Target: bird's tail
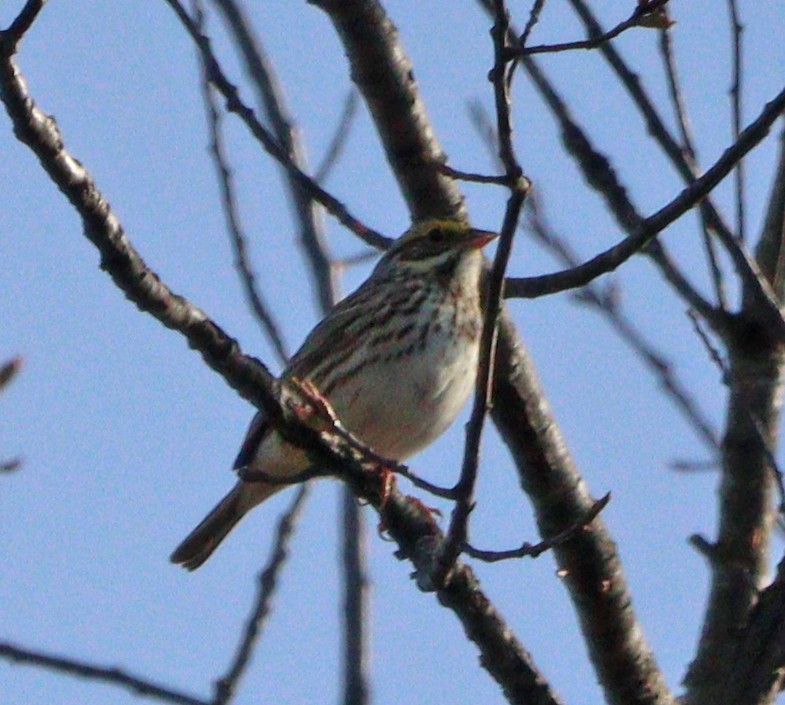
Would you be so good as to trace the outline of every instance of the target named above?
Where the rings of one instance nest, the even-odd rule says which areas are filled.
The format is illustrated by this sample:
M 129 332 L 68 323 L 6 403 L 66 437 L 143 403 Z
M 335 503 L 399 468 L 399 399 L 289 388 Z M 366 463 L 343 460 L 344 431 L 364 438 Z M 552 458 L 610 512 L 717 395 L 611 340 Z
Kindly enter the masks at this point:
M 171 563 L 180 564 L 190 571 L 197 569 L 208 559 L 223 540 L 246 513 L 250 509 L 279 488 L 271 486 L 265 486 L 268 492 L 259 493 L 260 487 L 254 487 L 252 493 L 243 482 L 239 482 L 180 544 L 170 556 Z M 260 485 L 265 483 L 254 483 Z

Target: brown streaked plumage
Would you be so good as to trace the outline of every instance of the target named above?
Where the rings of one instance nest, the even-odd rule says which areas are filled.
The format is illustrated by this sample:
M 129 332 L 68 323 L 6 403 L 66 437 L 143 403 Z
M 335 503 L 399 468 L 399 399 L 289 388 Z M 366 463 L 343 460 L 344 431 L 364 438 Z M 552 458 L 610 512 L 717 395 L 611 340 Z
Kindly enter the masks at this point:
M 428 220 L 413 225 L 380 260 L 370 277 L 353 293 L 343 300 L 313 329 L 284 372 L 284 376 L 310 381 L 329 402 L 346 428 L 384 457 L 402 461 L 428 445 L 452 423 L 472 390 L 475 379 L 482 318 L 480 308 L 481 248 L 495 237 L 495 233 L 473 229 L 455 220 Z M 240 481 L 175 550 L 170 559 L 192 571 L 202 565 L 233 527 L 251 509 L 286 485 Z M 291 477 L 308 469 L 307 454 L 283 440 L 260 411 L 253 420 L 234 464 L 235 470 L 246 467 L 272 476 Z

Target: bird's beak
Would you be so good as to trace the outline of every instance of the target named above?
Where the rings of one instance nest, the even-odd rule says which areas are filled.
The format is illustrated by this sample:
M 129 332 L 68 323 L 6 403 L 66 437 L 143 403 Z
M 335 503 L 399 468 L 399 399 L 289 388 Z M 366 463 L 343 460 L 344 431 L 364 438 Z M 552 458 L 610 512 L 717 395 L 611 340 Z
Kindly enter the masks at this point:
M 466 246 L 472 248 L 480 249 L 499 236 L 497 232 L 490 231 L 471 228 L 467 234 Z

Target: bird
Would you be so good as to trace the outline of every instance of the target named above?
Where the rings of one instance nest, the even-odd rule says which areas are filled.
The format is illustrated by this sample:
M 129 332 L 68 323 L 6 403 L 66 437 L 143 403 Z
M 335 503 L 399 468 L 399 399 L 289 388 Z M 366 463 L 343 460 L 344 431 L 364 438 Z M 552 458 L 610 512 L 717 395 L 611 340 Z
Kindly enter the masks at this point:
M 392 244 L 360 287 L 337 304 L 311 332 L 285 368 L 282 377 L 310 384 L 330 405 L 345 428 L 381 457 L 402 462 L 434 441 L 453 422 L 473 390 L 476 379 L 483 318 L 481 302 L 483 261 L 482 248 L 497 236 L 496 232 L 476 229 L 457 219 L 427 219 L 416 222 Z M 233 467 L 241 476 L 231 490 L 177 547 L 169 559 L 191 571 L 201 566 L 244 515 L 286 485 L 281 483 L 241 479 L 256 472 L 262 476 L 286 479 L 299 476 L 310 468 L 307 453 L 288 442 L 270 423 L 264 411 L 259 411 L 251 422 Z

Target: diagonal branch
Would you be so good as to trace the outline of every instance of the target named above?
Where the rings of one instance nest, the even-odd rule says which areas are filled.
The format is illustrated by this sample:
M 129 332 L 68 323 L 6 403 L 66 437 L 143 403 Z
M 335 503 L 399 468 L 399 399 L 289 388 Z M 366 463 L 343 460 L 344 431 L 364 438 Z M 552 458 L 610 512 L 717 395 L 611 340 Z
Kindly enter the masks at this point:
M 522 55 L 529 55 L 547 53 L 555 53 L 567 51 L 595 49 L 617 37 L 629 29 L 646 25 L 648 19 L 663 9 L 669 0 L 643 0 L 637 4 L 630 17 L 618 24 L 610 30 L 599 35 L 593 36 L 589 39 L 548 45 L 526 46 L 524 40 L 527 34 L 525 30 L 518 52 Z M 654 20 L 659 23 L 667 22 L 666 18 Z
M 161 701 L 178 705 L 211 705 L 208 701 L 163 686 L 115 667 L 104 667 L 73 659 L 28 649 L 8 642 L 0 642 L 0 657 L 16 663 L 34 665 L 50 670 L 122 687 L 138 695 L 155 698 Z
M 320 186 L 307 174 L 294 163 L 284 148 L 257 119 L 254 111 L 241 101 L 236 87 L 227 78 L 212 51 L 209 38 L 203 35 L 178 0 L 164 0 L 170 5 L 201 53 L 211 82 L 226 100 L 226 109 L 238 116 L 263 147 L 309 195 L 314 200 L 321 204 L 326 210 L 359 237 L 372 246 L 383 249 L 389 247 L 391 240 L 366 226 L 349 212 L 346 206 Z
M 235 694 L 238 683 L 248 667 L 253 649 L 261 634 L 261 630 L 270 610 L 272 597 L 275 592 L 280 569 L 287 559 L 289 542 L 308 492 L 310 484 L 301 485 L 288 509 L 279 520 L 273 550 L 268 563 L 259 576 L 258 590 L 253 612 L 249 618 L 235 658 L 226 674 L 217 682 L 215 695 L 210 705 L 227 705 Z
M 210 133 L 210 150 L 213 158 L 221 191 L 221 199 L 227 226 L 234 251 L 241 282 L 251 309 L 271 343 L 279 361 L 284 365 L 289 358 L 278 324 L 263 297 L 256 284 L 256 276 L 248 259 L 246 237 L 240 222 L 240 216 L 235 196 L 233 175 L 228 163 L 221 126 L 222 117 L 215 104 L 213 92 L 203 67 L 202 91 Z
M 304 174 L 309 170 L 301 135 L 287 109 L 275 71 L 259 39 L 253 32 L 248 18 L 240 5 L 234 0 L 212 0 L 224 17 L 242 55 L 246 71 L 256 89 L 258 103 L 269 121 L 275 138 L 286 154 L 289 161 Z M 337 281 L 330 263 L 325 239 L 323 215 L 318 207 L 314 192 L 305 186 L 292 170 L 284 169 L 294 219 L 298 222 L 300 245 L 304 249 L 313 280 L 316 284 L 317 301 L 322 305 L 332 297 Z
M 430 217 L 466 217 L 463 197 L 452 179 L 440 172 L 439 168 L 447 159 L 435 137 L 423 101 L 415 87 L 411 62 L 399 43 L 397 29 L 386 15 L 384 9 L 378 2 L 354 0 L 342 3 L 335 0 L 312 0 L 313 4 L 327 13 L 347 51 L 352 78 L 363 96 L 373 119 L 388 160 L 398 181 L 413 220 L 417 221 Z M 389 70 L 392 50 L 396 51 L 393 70 Z
M 638 76 L 625 62 L 612 43 L 608 41 L 598 49 L 618 77 L 645 121 L 648 132 L 660 146 L 687 185 L 699 176 L 697 165 L 687 157 L 665 124 L 643 87 Z M 760 307 L 768 310 L 762 315 L 773 320 L 780 316 L 777 300 L 764 278 L 760 277 L 758 267 L 739 239 L 731 230 L 710 198 L 706 198 L 700 205 L 702 217 L 727 252 L 741 280 L 748 286 L 750 295 L 754 296 Z M 584 24 L 590 37 L 602 35 L 602 28 L 585 0 L 568 0 Z M 523 66 L 528 71 L 533 64 L 528 61 Z
M 22 358 L 17 356 L 0 365 L 0 393 L 4 390 L 5 386 L 9 384 L 18 373 L 22 366 Z M 13 459 L 0 461 L 0 473 L 9 473 L 18 469 L 22 461 L 18 458 L 11 458 Z
M 647 366 L 666 393 L 710 450 L 715 454 L 719 448 L 719 440 L 711 422 L 705 416 L 694 397 L 675 373 L 672 362 L 649 342 L 624 312 L 613 284 L 603 287 L 593 283 L 576 292 L 575 299 L 580 303 L 590 306 L 603 316 L 619 336 Z M 528 222 L 525 227 L 546 248 L 564 263 L 574 267 L 578 264 L 578 259 L 567 242 L 551 229 L 544 216 L 536 197 L 529 197 Z M 668 257 L 663 251 L 660 256 Z
M 681 137 L 685 161 L 690 164 L 697 164 L 697 152 L 692 135 L 690 123 L 683 97 L 680 80 L 678 74 L 670 28 L 660 30 L 660 38 L 659 47 L 674 113 Z M 718 258 L 715 240 L 708 228 L 705 209 L 700 209 L 701 234 L 719 308 L 726 312 L 729 308 L 722 273 Z
M 600 275 L 614 270 L 633 255 L 640 252 L 656 235 L 705 198 L 718 183 L 733 170 L 738 161 L 765 138 L 785 107 L 785 88 L 765 106 L 758 118 L 743 131 L 736 142 L 726 149 L 714 165 L 670 202 L 648 218 L 640 218 L 627 199 L 622 199 L 619 207 L 613 207 L 618 219 L 632 234 L 612 247 L 579 266 L 553 274 L 508 280 L 507 297 L 536 297 L 586 285 Z M 772 315 L 771 320 L 781 335 L 785 335 L 785 322 L 778 310 L 776 315 Z M 608 170 L 600 179 L 605 185 L 614 178 L 612 171 Z M 712 309 L 703 306 L 701 313 L 716 320 Z M 598 160 L 592 159 L 591 163 L 597 166 Z M 757 281 L 759 274 L 752 275 Z

